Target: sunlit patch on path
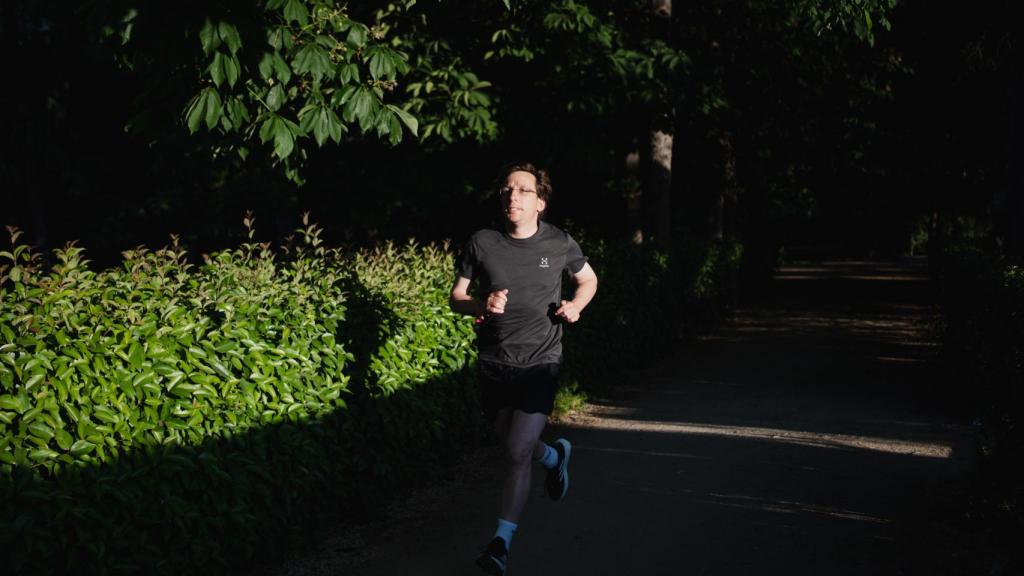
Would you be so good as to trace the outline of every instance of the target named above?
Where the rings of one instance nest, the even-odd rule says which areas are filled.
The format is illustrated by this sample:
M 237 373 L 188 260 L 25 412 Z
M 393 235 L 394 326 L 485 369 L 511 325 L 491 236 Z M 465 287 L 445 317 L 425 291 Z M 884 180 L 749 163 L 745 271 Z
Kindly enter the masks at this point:
M 809 513 L 834 518 L 879 524 L 890 524 L 890 519 L 839 508 L 782 500 L 761 498 L 755 496 L 736 494 L 724 494 L 712 493 L 705 502 L 720 505 L 751 509 L 775 513 L 792 514 L 802 514 Z
M 926 442 L 844 434 L 812 432 L 766 427 L 721 425 L 678 422 L 628 420 L 605 417 L 600 419 L 591 419 L 578 423 L 578 427 L 615 431 L 669 433 L 685 435 L 726 437 L 834 449 L 856 449 L 930 458 L 950 458 L 953 451 L 952 446 L 939 442 Z M 680 457 L 679 454 L 647 453 L 639 450 L 635 453 L 656 456 L 666 455 Z M 600 446 L 590 448 L 596 450 L 601 450 Z

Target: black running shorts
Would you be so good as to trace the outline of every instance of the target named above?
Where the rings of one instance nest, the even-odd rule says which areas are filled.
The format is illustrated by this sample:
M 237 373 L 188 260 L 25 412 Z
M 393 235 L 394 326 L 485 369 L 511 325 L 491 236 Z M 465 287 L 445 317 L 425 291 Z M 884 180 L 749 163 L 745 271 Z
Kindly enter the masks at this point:
M 526 413 L 542 413 L 549 416 L 552 411 L 559 380 L 559 363 L 549 363 L 526 367 L 514 366 L 480 360 L 478 364 L 479 379 L 483 409 L 487 418 L 493 421 L 501 409 L 508 408 L 520 410 Z

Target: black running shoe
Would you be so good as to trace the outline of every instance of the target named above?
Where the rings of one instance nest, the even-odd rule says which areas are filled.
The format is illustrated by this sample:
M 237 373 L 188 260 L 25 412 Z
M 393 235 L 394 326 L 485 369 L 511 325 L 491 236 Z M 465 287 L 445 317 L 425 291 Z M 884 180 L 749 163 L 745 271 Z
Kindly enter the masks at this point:
M 506 571 L 509 555 L 504 538 L 496 537 L 483 549 L 476 559 L 476 563 L 485 573 L 497 576 L 503 576 Z
M 548 495 L 552 500 L 557 501 L 561 500 L 565 495 L 569 487 L 569 479 L 568 468 L 571 452 L 571 445 L 567 439 L 560 438 L 553 443 L 553 448 L 558 454 L 558 462 L 555 468 L 548 470 L 545 483 Z

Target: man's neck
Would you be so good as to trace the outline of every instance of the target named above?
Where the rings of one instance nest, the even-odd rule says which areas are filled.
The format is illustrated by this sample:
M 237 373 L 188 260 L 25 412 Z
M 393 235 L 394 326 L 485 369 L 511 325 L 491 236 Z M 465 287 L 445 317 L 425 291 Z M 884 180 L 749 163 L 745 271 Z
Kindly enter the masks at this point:
M 517 224 L 509 222 L 506 226 L 506 230 L 509 236 L 516 239 L 524 239 L 533 236 L 539 229 L 539 221 L 535 221 L 531 223 L 522 222 Z

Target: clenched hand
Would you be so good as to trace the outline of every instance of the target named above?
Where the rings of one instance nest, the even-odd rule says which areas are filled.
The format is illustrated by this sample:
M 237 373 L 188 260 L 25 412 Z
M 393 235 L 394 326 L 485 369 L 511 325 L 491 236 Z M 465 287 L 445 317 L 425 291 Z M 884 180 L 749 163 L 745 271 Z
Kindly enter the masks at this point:
M 580 310 L 573 301 L 561 300 L 561 306 L 555 311 L 555 315 L 562 318 L 569 323 L 574 323 L 580 319 Z

